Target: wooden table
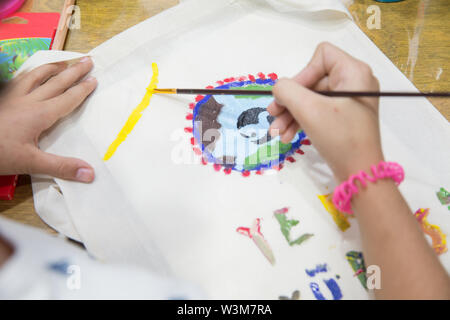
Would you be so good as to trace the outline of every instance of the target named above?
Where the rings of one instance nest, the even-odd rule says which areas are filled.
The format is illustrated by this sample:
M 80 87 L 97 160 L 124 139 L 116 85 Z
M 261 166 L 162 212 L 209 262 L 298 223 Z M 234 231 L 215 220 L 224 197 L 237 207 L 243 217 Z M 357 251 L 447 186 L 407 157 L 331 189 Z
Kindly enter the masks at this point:
M 394 4 L 384 4 L 375 2 L 371 0 L 349 0 L 349 9 L 357 23 L 368 36 L 416 86 L 420 91 L 450 91 L 450 0 L 434 0 L 431 5 L 429 0 L 407 0 L 403 2 Z M 65 50 L 87 52 L 118 33 L 178 3 L 178 0 L 129 0 L 125 1 L 97 0 L 77 0 L 81 15 L 81 30 L 69 30 Z M 14 200 L 10 201 L 0 201 L 0 215 L 43 229 L 50 233 L 55 233 L 35 214 L 29 176 L 21 176 Z M 64 0 L 28 0 L 22 10 L 35 12 L 60 11 Z M 366 11 L 370 5 L 377 5 L 381 12 L 381 29 L 369 29 L 367 25 L 367 19 L 372 15 Z M 450 118 L 450 100 L 436 99 L 432 100 L 432 104 L 449 120 Z

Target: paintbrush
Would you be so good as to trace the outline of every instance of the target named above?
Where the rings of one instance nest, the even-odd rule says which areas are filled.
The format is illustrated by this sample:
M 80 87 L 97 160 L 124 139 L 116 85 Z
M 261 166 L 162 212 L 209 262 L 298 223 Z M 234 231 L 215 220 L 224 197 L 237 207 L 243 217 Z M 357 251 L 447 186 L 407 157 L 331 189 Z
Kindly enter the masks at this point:
M 331 97 L 450 97 L 450 92 L 384 92 L 362 91 L 315 91 L 316 93 Z M 185 89 L 173 88 L 159 89 L 157 88 L 152 91 L 156 94 L 185 94 L 196 95 L 200 94 L 207 95 L 238 95 L 255 96 L 253 95 L 272 96 L 272 90 L 260 90 L 226 89 Z

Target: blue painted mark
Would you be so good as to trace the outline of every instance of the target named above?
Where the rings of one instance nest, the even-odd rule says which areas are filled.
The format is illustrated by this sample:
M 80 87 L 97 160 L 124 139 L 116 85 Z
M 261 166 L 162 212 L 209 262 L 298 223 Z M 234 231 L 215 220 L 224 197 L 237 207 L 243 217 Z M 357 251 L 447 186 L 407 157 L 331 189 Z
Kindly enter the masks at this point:
M 316 283 L 315 282 L 311 282 L 310 285 L 310 287 L 314 295 L 317 300 L 326 300 L 326 299 L 320 291 L 319 285 Z
M 67 260 L 63 259 L 62 260 L 54 262 L 48 264 L 48 269 L 49 269 L 58 273 L 66 275 L 67 273 L 68 268 L 70 265 L 70 264 Z
M 308 276 L 313 277 L 318 273 L 323 272 L 327 272 L 327 265 L 325 264 L 318 264 L 315 269 L 309 269 L 311 270 L 306 269 L 305 272 L 306 272 Z
M 328 288 L 331 292 L 333 297 L 333 300 L 338 300 L 342 299 L 343 296 L 341 291 L 338 285 L 334 279 L 329 279 L 327 280 L 323 279 L 324 283 L 326 284 Z

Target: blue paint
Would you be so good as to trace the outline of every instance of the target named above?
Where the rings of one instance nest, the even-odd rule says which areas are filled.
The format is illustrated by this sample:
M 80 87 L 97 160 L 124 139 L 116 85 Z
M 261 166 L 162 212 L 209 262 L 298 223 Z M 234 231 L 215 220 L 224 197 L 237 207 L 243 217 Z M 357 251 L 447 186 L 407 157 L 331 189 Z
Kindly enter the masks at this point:
M 56 272 L 62 274 L 66 275 L 67 273 L 68 268 L 70 265 L 70 264 L 67 260 L 63 259 L 62 260 L 54 262 L 48 264 L 48 269 Z
M 333 300 L 338 300 L 342 299 L 343 296 L 341 291 L 338 285 L 335 280 L 331 278 L 332 279 L 325 280 L 325 279 L 323 280 L 332 294 L 333 298 Z
M 255 145 L 251 142 L 247 140 L 245 141 L 239 137 L 239 131 L 235 128 L 236 114 L 254 107 L 259 107 L 266 108 L 273 98 L 263 96 L 257 99 L 246 99 L 244 98 L 231 100 L 233 96 L 214 96 L 218 103 L 225 104 L 216 120 L 222 125 L 220 130 L 235 130 L 237 135 L 228 137 L 221 132 L 222 145 L 225 149 L 225 151 L 217 146 L 213 152 L 206 149 L 203 143 L 201 145 L 202 154 L 207 161 L 213 163 L 220 163 L 217 157 L 225 156 L 236 157 L 236 164 L 231 169 L 243 172 L 246 168 L 244 162 L 245 158 L 255 153 L 258 149 L 267 145 L 272 145 L 281 139 L 278 137 L 274 138 L 270 141 L 259 145 Z M 263 169 L 268 169 L 283 163 L 287 157 L 293 155 L 296 150 L 300 148 L 302 140 L 306 138 L 306 134 L 301 130 L 294 138 L 291 142 L 291 149 L 284 153 L 280 153 L 276 159 L 261 163 L 256 164 L 250 171 L 255 171 Z M 256 84 L 261 85 L 272 86 L 277 82 L 269 78 L 267 79 L 255 79 L 255 81 L 237 81 L 229 83 L 216 87 L 216 89 L 228 89 L 238 87 L 243 87 Z M 212 96 L 208 95 L 201 100 L 197 102 L 194 108 L 192 124 L 193 130 L 193 135 L 196 141 L 202 141 L 199 131 L 196 128 L 195 122 L 198 114 L 202 107 Z M 270 124 L 266 123 L 262 125 L 258 122 L 259 128 L 254 129 L 267 130 Z M 254 148 L 247 154 L 243 154 L 239 151 L 243 149 L 247 150 Z M 227 145 L 229 138 L 235 139 L 231 145 Z M 237 140 L 237 144 L 233 143 Z M 228 101 L 228 104 L 223 102 Z
M 318 284 L 314 282 L 311 282 L 310 285 L 310 287 L 314 295 L 317 300 L 326 300 L 326 299 L 321 292 Z
M 306 269 L 305 271 L 308 276 L 313 277 L 318 273 L 323 272 L 327 272 L 327 265 L 325 264 L 319 264 L 314 268 L 316 269 L 309 269 L 311 270 Z

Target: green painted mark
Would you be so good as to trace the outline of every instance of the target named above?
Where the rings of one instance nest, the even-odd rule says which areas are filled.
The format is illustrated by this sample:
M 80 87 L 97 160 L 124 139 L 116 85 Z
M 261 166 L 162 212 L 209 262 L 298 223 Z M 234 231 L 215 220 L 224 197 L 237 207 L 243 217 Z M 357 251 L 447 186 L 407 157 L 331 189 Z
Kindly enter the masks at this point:
M 287 208 L 284 208 L 274 211 L 274 215 L 278 222 L 279 222 L 281 231 L 284 237 L 290 246 L 299 245 L 309 239 L 313 236 L 313 234 L 307 233 L 304 234 L 300 236 L 296 239 L 295 240 L 291 240 L 291 236 L 290 234 L 292 227 L 299 225 L 299 221 L 294 219 L 288 219 L 286 215 L 289 209 Z
M 279 154 L 284 154 L 292 148 L 292 143 L 286 144 L 278 141 L 272 146 L 267 144 L 259 148 L 256 153 L 250 155 L 245 159 L 244 166 L 244 170 L 251 170 L 259 164 L 266 164 L 272 161 L 279 159 Z
M 450 192 L 448 192 L 445 188 L 441 187 L 440 189 L 436 194 L 439 200 L 442 205 L 446 205 L 450 204 Z M 450 206 L 448 206 L 449 211 L 450 210 Z
M 239 89 L 248 90 L 270 90 L 274 87 L 273 86 L 267 85 L 254 84 L 251 84 L 244 87 L 240 87 Z M 255 95 L 235 95 L 237 96 L 233 96 L 237 99 L 256 99 L 261 98 L 261 96 Z
M 363 287 L 367 290 L 367 282 L 366 269 L 363 255 L 361 252 L 355 251 L 349 251 L 346 255 L 346 259 L 347 259 L 352 269 L 355 273 Z

